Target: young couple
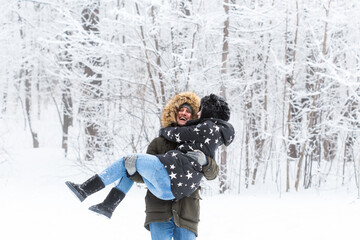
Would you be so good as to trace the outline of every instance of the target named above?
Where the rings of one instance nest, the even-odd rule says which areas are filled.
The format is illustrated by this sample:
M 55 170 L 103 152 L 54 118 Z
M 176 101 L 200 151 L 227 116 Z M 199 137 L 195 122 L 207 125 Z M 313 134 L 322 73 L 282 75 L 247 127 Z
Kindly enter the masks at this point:
M 149 146 L 146 154 L 135 154 L 126 156 L 115 162 L 103 171 L 81 184 L 75 184 L 71 182 L 65 183 L 81 201 L 90 195 L 102 189 L 107 185 L 119 180 L 118 184 L 111 191 L 103 202 L 93 206 L 88 209 L 111 218 L 113 212 L 133 185 L 134 181 L 143 181 L 149 190 L 146 197 L 146 218 L 145 227 L 151 231 L 152 239 L 195 239 L 197 235 L 197 227 L 199 219 L 199 185 L 203 176 L 208 179 L 213 179 L 217 176 L 218 168 L 214 158 L 215 150 L 222 144 L 229 145 L 234 139 L 234 130 L 231 124 L 227 122 L 230 117 L 230 111 L 227 103 L 220 97 L 213 94 L 203 97 L 200 101 L 198 96 L 190 92 L 185 92 L 177 95 L 169 101 L 164 110 L 162 117 L 162 127 L 159 137 L 153 140 Z

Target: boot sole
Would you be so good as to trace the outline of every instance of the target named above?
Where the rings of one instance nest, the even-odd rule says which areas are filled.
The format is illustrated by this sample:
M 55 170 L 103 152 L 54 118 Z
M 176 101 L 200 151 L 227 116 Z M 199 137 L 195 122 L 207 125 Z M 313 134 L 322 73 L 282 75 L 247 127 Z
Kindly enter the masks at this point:
M 105 217 L 108 219 L 111 219 L 112 216 L 113 215 L 106 212 L 92 206 L 93 207 L 89 207 L 89 210 L 97 214 L 98 215 Z
M 84 198 L 73 186 L 72 183 L 67 181 L 66 183 L 65 181 L 65 183 L 75 196 L 82 202 L 85 200 L 85 196 Z

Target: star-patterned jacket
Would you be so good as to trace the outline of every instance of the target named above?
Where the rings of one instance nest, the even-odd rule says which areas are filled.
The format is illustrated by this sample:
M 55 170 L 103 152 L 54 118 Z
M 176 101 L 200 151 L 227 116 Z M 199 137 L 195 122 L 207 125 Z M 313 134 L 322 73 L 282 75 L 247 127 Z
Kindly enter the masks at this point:
M 172 192 L 177 200 L 190 195 L 198 188 L 203 175 L 202 170 L 202 166 L 186 154 L 188 151 L 200 150 L 206 155 L 214 158 L 216 149 L 223 144 L 227 146 L 233 141 L 235 132 L 233 126 L 228 122 L 218 119 L 209 118 L 205 119 L 201 119 L 191 120 L 187 122 L 186 126 L 180 127 L 168 127 L 160 130 L 160 135 L 168 140 L 179 144 L 176 150 L 170 151 L 163 155 L 157 155 L 157 156 L 163 164 L 169 175 L 171 180 L 171 184 Z

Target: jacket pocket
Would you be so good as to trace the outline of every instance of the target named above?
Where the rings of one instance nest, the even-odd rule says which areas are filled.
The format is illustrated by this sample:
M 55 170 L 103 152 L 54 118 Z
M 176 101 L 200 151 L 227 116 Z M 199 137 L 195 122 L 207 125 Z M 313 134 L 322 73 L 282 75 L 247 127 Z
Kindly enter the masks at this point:
M 198 191 L 195 191 L 191 196 L 184 198 L 181 200 L 181 204 L 180 218 L 182 218 L 185 220 L 191 221 L 192 222 L 196 222 L 196 223 L 200 221 L 200 197 Z

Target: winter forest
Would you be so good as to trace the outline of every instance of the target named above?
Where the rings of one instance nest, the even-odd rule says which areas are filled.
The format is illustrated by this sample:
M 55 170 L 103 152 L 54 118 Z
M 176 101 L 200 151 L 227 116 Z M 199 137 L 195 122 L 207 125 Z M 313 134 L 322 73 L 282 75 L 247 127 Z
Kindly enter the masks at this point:
M 145 151 L 150 141 L 158 135 L 162 110 L 167 101 L 178 92 L 193 91 L 201 97 L 214 92 L 227 99 L 232 110 L 230 121 L 235 127 L 236 136 L 233 144 L 218 151 L 216 159 L 220 167 L 219 177 L 211 182 L 204 182 L 203 191 L 208 194 L 230 193 L 240 194 L 242 190 L 265 186 L 280 193 L 310 189 L 359 188 L 360 167 L 360 125 L 357 121 L 360 117 L 360 2 L 356 0 L 144 0 L 52 0 L 3 0 L 0 22 L 0 126 L 11 126 L 21 132 L 25 142 L 32 148 L 40 148 L 52 141 L 63 150 L 64 156 L 84 171 L 95 172 L 124 154 Z M 5 138 L 0 136 L 0 165 L 10 161 Z M 44 137 L 43 124 L 49 121 L 53 123 L 51 131 L 57 132 L 58 139 Z M 7 135 L 2 127 L 0 135 Z

